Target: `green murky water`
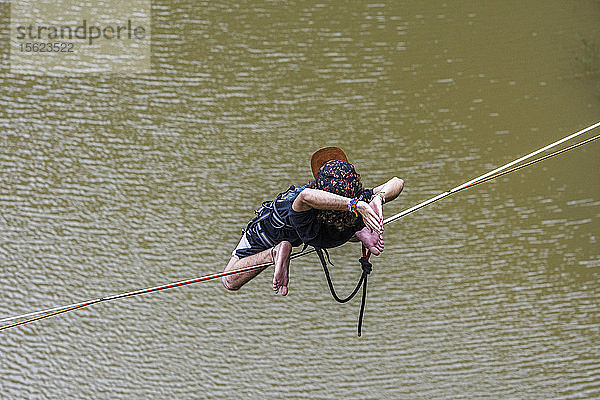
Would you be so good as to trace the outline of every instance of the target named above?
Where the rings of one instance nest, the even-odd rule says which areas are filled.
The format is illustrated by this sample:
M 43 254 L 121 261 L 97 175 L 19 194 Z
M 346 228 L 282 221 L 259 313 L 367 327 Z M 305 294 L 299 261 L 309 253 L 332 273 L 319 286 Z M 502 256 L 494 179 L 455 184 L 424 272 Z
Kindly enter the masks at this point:
M 600 45 L 600 4 L 596 1 L 436 1 L 264 2 L 152 2 L 152 74 L 131 75 L 106 74 L 53 77 L 11 73 L 8 62 L 8 31 L 2 30 L 0 73 L 0 317 L 8 316 L 221 271 L 254 208 L 288 186 L 308 180 L 310 153 L 325 145 L 340 145 L 356 165 L 368 187 L 398 175 L 407 182 L 404 194 L 384 210 L 388 216 L 600 120 L 599 67 L 594 62 L 593 42 Z M 355 336 L 359 300 L 340 306 L 331 299 L 315 256 L 293 260 L 289 297 L 273 297 L 268 270 L 237 293 L 228 293 L 215 281 L 104 304 L 0 332 L 0 391 L 3 398 L 410 399 L 543 399 L 596 398 L 600 396 L 600 324 L 598 227 L 600 204 L 598 144 L 594 143 L 528 169 L 450 197 L 386 227 L 386 252 L 374 261 L 362 339 Z M 359 246 L 352 244 L 332 251 L 334 279 L 342 291 L 350 289 L 358 275 Z M 10 3 L 0 3 L 2 26 L 8 25 Z

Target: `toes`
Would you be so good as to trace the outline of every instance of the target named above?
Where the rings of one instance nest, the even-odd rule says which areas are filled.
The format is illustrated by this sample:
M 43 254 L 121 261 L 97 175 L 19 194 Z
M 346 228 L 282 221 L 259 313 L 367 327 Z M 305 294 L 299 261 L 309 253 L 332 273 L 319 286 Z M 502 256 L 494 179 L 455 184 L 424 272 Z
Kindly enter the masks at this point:
M 282 286 L 277 285 L 277 287 L 275 284 L 273 288 L 275 296 L 276 295 L 279 294 L 279 290 L 281 289 L 281 294 L 282 296 L 286 296 L 288 293 L 288 289 L 286 285 L 280 285 Z
M 282 296 L 286 296 L 288 293 L 287 282 L 283 283 L 281 283 L 277 280 L 274 279 L 273 282 L 273 286 L 274 294 L 278 294 L 280 289 L 281 289 L 281 292 Z

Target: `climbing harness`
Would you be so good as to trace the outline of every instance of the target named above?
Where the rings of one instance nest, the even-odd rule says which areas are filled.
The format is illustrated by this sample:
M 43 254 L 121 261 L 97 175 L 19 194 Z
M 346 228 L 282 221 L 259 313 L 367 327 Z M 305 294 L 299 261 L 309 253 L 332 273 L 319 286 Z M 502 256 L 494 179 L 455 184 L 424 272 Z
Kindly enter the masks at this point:
M 433 197 L 382 221 L 384 225 L 457 192 L 526 167 L 584 145 L 600 138 L 598 135 L 523 164 L 516 165 L 521 162 L 600 126 L 600 121 L 577 132 L 482 175 L 454 188 Z M 0 331 L 92 305 L 98 303 L 182 286 L 245 272 L 258 270 L 271 266 L 274 262 L 269 262 L 257 265 L 167 284 L 104 297 L 73 304 L 47 309 L 0 319 L 0 323 L 19 320 L 0 327 Z M 303 250 L 290 256 L 290 260 L 309 254 L 316 251 L 323 265 L 330 289 L 335 300 L 343 302 L 349 301 L 357 292 L 362 284 L 363 290 L 363 297 L 359 316 L 358 333 L 361 334 L 362 320 L 366 301 L 367 277 L 373 268 L 369 261 L 370 254 L 363 246 L 363 257 L 359 260 L 363 271 L 360 280 L 352 294 L 347 299 L 340 299 L 333 287 L 322 251 L 318 249 L 308 249 Z M 258 222 L 265 220 L 270 215 L 275 215 L 273 202 L 264 202 L 263 206 L 267 211 L 257 212 L 257 217 L 251 223 L 258 219 Z M 290 189 L 283 193 L 289 193 Z M 282 198 L 281 194 L 277 198 Z
M 278 194 L 274 201 L 272 200 L 263 202 L 260 208 L 254 211 L 256 215 L 248 224 L 243 232 L 251 232 L 255 234 L 263 244 L 267 248 L 275 246 L 276 244 L 268 235 L 264 230 L 263 223 L 270 223 L 275 229 L 286 229 L 293 230 L 294 227 L 285 222 L 276 206 L 277 202 L 287 197 L 297 189 L 292 185 L 284 192 Z

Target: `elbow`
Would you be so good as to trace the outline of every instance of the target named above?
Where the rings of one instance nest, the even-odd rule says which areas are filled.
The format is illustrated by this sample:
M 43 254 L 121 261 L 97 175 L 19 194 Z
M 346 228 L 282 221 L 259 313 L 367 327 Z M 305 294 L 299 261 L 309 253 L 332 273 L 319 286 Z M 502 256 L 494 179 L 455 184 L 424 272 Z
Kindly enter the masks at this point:
M 397 177 L 393 177 L 392 180 L 394 184 L 398 189 L 398 192 L 400 192 L 403 190 L 404 186 L 404 180 Z
M 309 204 L 311 200 L 311 196 L 312 194 L 310 190 L 305 189 L 297 196 L 297 200 L 300 204 L 300 205 L 304 207 L 309 206 Z
M 402 191 L 404 187 L 404 181 L 401 179 L 397 177 L 393 177 L 390 181 L 390 185 L 392 190 L 390 192 L 390 198 L 387 200 L 391 201 L 395 199 L 399 196 Z
M 314 196 L 313 197 L 312 189 L 305 189 L 297 196 L 292 205 L 292 209 L 297 212 L 306 211 L 312 207 L 311 203 Z

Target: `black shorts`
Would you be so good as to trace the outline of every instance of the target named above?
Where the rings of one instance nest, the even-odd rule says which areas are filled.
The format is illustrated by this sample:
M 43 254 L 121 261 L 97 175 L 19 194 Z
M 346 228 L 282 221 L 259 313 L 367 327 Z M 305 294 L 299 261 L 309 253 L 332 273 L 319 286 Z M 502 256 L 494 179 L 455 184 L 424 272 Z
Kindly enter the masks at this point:
M 238 258 L 242 258 L 250 256 L 271 248 L 278 243 L 268 237 L 261 226 L 262 222 L 254 224 L 250 229 L 246 229 L 243 234 L 240 241 L 232 253 L 232 256 L 237 256 Z

